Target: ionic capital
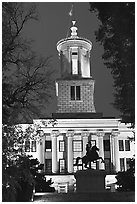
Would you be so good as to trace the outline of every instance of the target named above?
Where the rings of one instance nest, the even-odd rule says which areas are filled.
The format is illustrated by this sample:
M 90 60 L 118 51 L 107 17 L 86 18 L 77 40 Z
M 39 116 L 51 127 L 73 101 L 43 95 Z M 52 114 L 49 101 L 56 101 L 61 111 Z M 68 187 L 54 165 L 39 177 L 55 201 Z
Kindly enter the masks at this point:
M 88 137 L 89 135 L 89 131 L 87 130 L 83 130 L 81 134 L 83 138 L 84 137 Z
M 101 130 L 102 131 L 97 131 L 96 135 L 99 137 L 104 137 L 105 133 L 105 132 Z
M 51 134 L 53 136 L 51 137 L 55 137 L 59 136 L 59 131 L 57 130 L 53 130 Z
M 68 130 L 66 134 L 67 137 L 71 137 L 74 136 L 74 130 Z
M 114 137 L 118 137 L 119 133 L 118 131 L 112 131 L 111 136 Z

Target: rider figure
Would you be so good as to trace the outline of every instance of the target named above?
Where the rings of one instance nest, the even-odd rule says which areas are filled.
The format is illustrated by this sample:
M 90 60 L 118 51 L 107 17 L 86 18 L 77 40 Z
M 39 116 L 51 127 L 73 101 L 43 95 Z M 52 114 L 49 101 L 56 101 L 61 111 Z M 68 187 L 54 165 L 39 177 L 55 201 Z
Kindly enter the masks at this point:
M 86 145 L 86 155 L 88 159 L 89 159 L 92 147 L 91 142 L 90 140 Z M 91 168 L 91 161 L 89 164 L 89 168 Z M 85 164 L 86 169 L 87 168 L 87 164 Z
M 89 141 L 86 145 L 86 155 L 89 155 L 89 153 L 91 150 L 92 144 L 91 146 L 91 141 Z

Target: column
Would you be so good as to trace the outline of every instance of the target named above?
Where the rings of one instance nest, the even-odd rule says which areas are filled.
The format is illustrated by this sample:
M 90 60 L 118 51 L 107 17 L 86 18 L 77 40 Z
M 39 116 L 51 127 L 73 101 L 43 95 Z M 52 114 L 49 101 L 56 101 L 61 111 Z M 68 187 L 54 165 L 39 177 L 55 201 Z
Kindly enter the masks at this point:
M 43 156 L 43 160 L 44 168 L 44 173 L 45 171 L 45 134 L 42 139 L 43 147 L 42 146 L 43 149 L 43 153 L 42 151 Z
M 120 133 L 116 132 L 112 132 L 113 144 L 112 142 L 113 150 L 113 164 L 115 168 L 114 169 L 117 173 L 120 169 L 119 152 L 118 154 L 119 149 L 118 138 L 118 134 Z
M 78 48 L 78 75 L 82 76 L 80 75 L 82 75 L 81 70 L 81 50 L 82 49 Z
M 70 47 L 68 47 L 66 52 L 65 53 L 64 58 L 67 56 L 65 56 L 67 51 L 68 55 L 68 60 L 69 64 L 68 67 L 68 71 L 71 75 L 72 71 L 72 66 L 71 68 L 72 64 L 71 55 L 71 51 Z M 66 71 L 66 67 L 64 67 L 65 69 L 64 70 Z M 65 66 L 65 64 L 63 65 Z
M 91 76 L 90 69 L 90 51 L 87 51 L 87 60 L 88 66 L 87 70 L 88 72 L 88 76 Z
M 83 156 L 87 155 L 86 154 L 86 145 L 88 142 L 89 131 L 83 130 L 82 134 L 80 135 L 82 135 L 83 143 Z
M 62 74 L 64 70 L 63 69 L 63 52 L 61 50 L 59 54 L 60 58 L 60 62 L 61 72 Z
M 111 171 L 112 171 L 114 167 L 113 168 L 114 165 L 114 161 L 113 163 L 114 160 L 113 154 L 114 155 L 113 145 L 114 147 L 113 143 L 114 145 L 114 140 L 112 136 L 112 134 L 110 134 L 110 155 L 111 159 L 110 157 L 111 163 Z
M 66 141 L 68 141 L 67 150 L 67 169 L 68 173 L 73 173 L 73 142 L 72 144 L 73 140 L 74 131 L 68 131 L 66 135 L 67 135 L 68 140 Z
M 52 135 L 51 133 L 52 139 L 52 173 L 57 173 L 58 171 L 58 164 L 57 149 L 57 141 L 58 131 L 52 131 Z
M 44 134 L 43 130 L 39 130 L 38 133 L 39 131 L 38 135 L 39 133 L 39 141 L 37 143 L 37 147 L 38 157 L 38 161 L 42 164 L 44 164 L 43 151 L 44 153 L 43 144 L 43 138 Z
M 102 157 L 104 161 L 104 149 L 103 140 L 104 132 L 102 131 L 98 131 L 97 133 L 98 139 L 98 143 L 99 153 L 99 157 Z M 104 171 L 105 167 L 105 164 L 100 161 L 102 160 L 99 160 L 99 169 L 103 169 Z

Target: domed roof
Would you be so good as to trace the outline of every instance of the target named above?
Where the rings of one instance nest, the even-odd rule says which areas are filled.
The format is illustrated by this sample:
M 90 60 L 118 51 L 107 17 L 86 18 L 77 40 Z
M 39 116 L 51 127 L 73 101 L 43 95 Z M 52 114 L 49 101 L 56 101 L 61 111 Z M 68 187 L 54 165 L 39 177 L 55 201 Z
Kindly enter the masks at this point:
M 57 49 L 60 53 L 60 51 L 66 49 L 66 47 L 73 47 L 78 46 L 83 47 L 88 50 L 91 50 L 92 46 L 92 42 L 89 40 L 85 38 L 81 37 L 80 38 L 77 34 L 77 30 L 78 30 L 76 26 L 75 25 L 76 21 L 72 21 L 73 26 L 70 28 L 71 32 L 71 36 L 60 40 L 61 41 L 58 41 L 57 45 Z

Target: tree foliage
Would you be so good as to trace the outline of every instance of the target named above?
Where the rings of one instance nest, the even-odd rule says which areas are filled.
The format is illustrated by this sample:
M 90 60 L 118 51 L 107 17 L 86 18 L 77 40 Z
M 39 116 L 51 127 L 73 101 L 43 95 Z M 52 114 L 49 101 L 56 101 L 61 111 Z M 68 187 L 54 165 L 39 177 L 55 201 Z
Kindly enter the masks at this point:
M 24 201 L 29 201 L 31 198 L 33 190 L 34 185 L 34 181 L 33 177 L 31 173 L 31 167 L 29 158 L 25 156 L 19 156 L 18 160 L 11 165 L 6 167 L 5 170 L 3 167 L 3 176 L 2 181 L 3 179 L 2 186 L 2 191 L 3 201 L 11 202 L 12 201 L 22 201 L 23 196 L 24 198 L 23 202 Z
M 2 146 L 3 149 L 2 154 L 2 197 L 3 201 L 8 202 L 26 202 L 31 200 L 34 187 L 38 192 L 44 191 L 45 192 L 54 191 L 54 188 L 50 187 L 52 183 L 48 181 L 46 181 L 46 179 L 42 173 L 44 165 L 39 163 L 38 159 L 34 159 L 30 156 L 27 156 L 25 152 L 25 140 L 36 140 L 37 144 L 40 142 L 41 138 L 39 132 L 39 125 L 27 125 L 25 126 L 21 125 L 11 126 L 7 125 L 3 125 L 3 129 Z
M 133 157 L 129 162 L 129 169 L 126 171 L 122 172 L 118 172 L 116 177 L 117 181 L 117 185 L 119 186 L 118 189 L 118 191 L 135 191 L 135 160 Z
M 36 159 L 31 158 L 28 156 L 22 156 L 20 155 L 14 164 L 11 165 L 6 167 L 3 171 L 2 196 L 2 200 L 5 202 L 26 202 L 31 201 L 33 195 L 33 191 L 34 189 L 38 192 L 54 192 L 55 190 L 54 188 L 49 186 L 52 184 L 51 180 L 47 181 L 43 174 L 38 171 L 42 171 L 44 165 L 40 164 L 38 160 Z
M 104 47 L 104 51 L 103 58 L 106 66 L 111 69 L 112 74 L 114 79 L 114 86 L 115 92 L 114 94 L 115 98 L 114 105 L 121 113 L 122 118 L 124 122 L 131 122 L 134 126 L 135 118 L 135 60 L 135 2 L 97 2 L 95 3 L 90 3 L 90 11 L 96 13 L 101 22 L 101 24 L 98 31 L 96 31 L 96 38 Z
M 25 25 L 29 23 L 33 20 L 38 20 L 38 17 L 36 8 L 36 4 L 29 3 L 9 2 L 3 2 L 2 7 L 2 57 L 2 91 L 3 95 L 2 99 L 3 115 L 3 124 L 7 124 L 24 123 L 32 122 L 32 119 L 37 117 L 42 118 L 45 116 L 46 105 L 48 100 L 51 95 L 50 92 L 53 87 L 53 80 L 52 75 L 53 71 L 51 71 L 50 66 L 50 57 L 44 58 L 37 56 L 37 54 L 31 51 L 31 42 L 24 39 L 23 36 L 23 32 Z
M 31 126 L 33 125 L 29 125 L 23 128 L 22 126 L 18 125 L 15 126 L 3 125 L 2 130 L 2 160 L 3 168 L 5 168 L 8 166 L 15 164 L 18 160 L 19 156 L 23 156 L 25 155 L 25 151 L 24 144 L 25 140 L 32 139 L 37 139 L 38 143 L 40 141 L 37 128 L 36 129 Z
M 38 145 L 41 140 L 41 136 L 44 134 L 41 135 L 40 124 L 22 124 L 20 125 L 13 125 L 11 126 L 7 125 L 3 125 L 2 128 L 2 160 L 3 168 L 5 168 L 8 166 L 15 164 L 18 160 L 19 156 L 24 156 L 26 155 L 25 150 L 25 141 L 28 140 L 35 140 Z M 44 123 L 42 120 L 42 123 L 46 128 L 48 124 L 51 124 L 53 128 L 55 124 L 56 126 L 56 120 L 49 120 L 49 122 L 48 123 Z

